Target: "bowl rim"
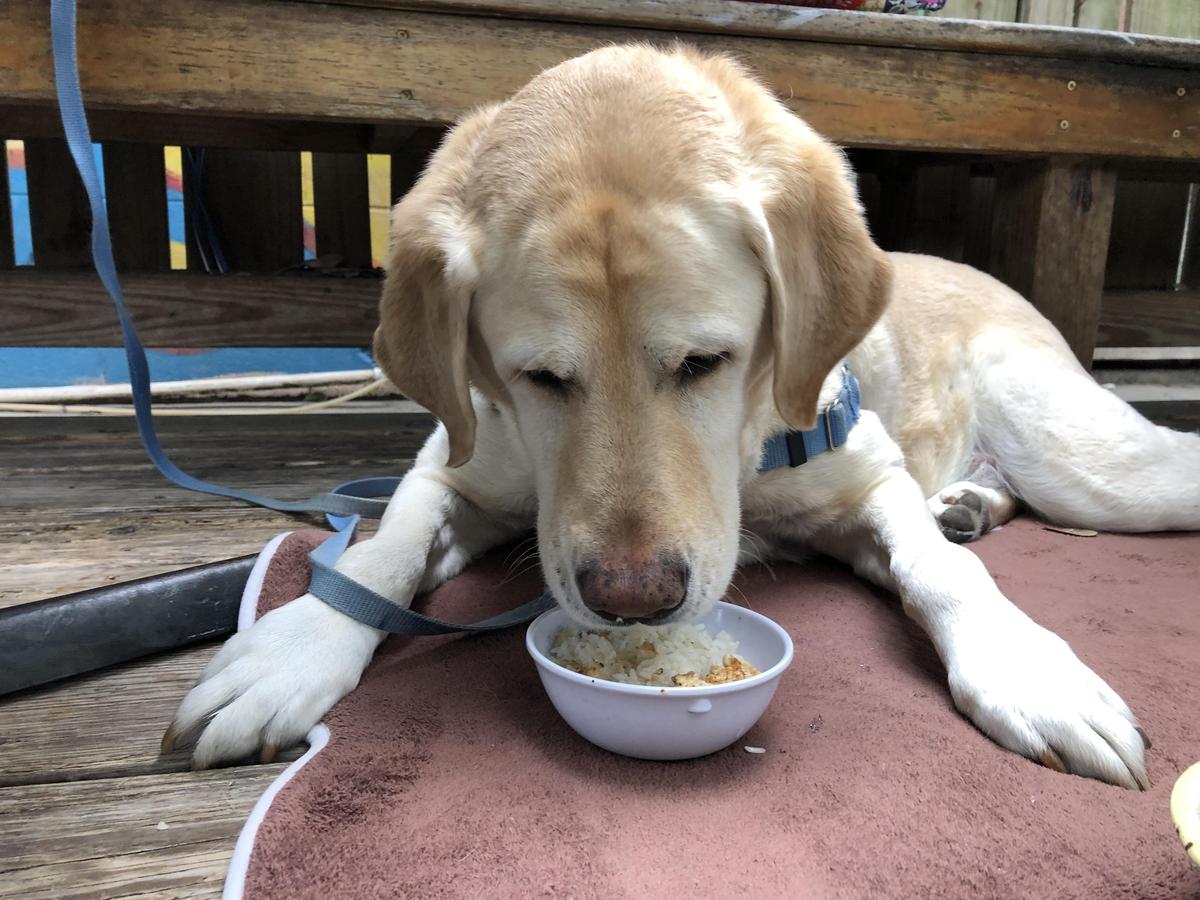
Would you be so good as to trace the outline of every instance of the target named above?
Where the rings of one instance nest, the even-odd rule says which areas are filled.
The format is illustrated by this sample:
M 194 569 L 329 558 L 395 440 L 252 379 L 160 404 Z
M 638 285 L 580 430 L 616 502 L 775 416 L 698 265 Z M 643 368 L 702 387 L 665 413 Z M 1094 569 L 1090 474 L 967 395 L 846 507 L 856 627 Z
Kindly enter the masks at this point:
M 527 651 L 538 667 L 553 675 L 580 684 L 617 693 L 647 696 L 701 697 L 737 692 L 778 678 L 792 664 L 794 652 L 793 642 L 787 631 L 775 621 L 756 611 L 725 601 L 717 601 L 713 608 L 727 607 L 741 614 L 764 623 L 784 640 L 784 653 L 776 664 L 748 678 L 722 684 L 698 686 L 667 686 L 631 684 L 587 676 L 562 666 L 536 647 L 533 638 L 535 630 L 543 621 L 553 615 L 567 612 L 557 605 L 536 617 L 526 629 L 525 642 Z

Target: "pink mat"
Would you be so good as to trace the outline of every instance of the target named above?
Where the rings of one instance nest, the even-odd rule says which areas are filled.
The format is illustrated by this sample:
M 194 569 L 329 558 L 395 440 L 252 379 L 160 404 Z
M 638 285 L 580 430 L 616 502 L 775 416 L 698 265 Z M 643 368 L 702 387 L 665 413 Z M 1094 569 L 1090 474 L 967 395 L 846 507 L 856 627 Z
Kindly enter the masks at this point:
M 618 757 L 587 744 L 558 719 L 541 688 L 519 631 L 484 637 L 392 639 L 384 644 L 359 688 L 328 714 L 329 744 L 294 767 L 256 831 L 251 820 L 241 842 L 247 896 L 256 898 L 331 897 L 846 897 L 873 896 L 1134 898 L 1200 897 L 1200 870 L 1191 867 L 1173 832 L 1166 801 L 1176 775 L 1200 757 L 1200 629 L 1198 623 L 1200 535 L 1072 537 L 1022 519 L 973 545 L 1005 591 L 1044 625 L 1056 631 L 1130 703 L 1155 743 L 1148 757 L 1153 790 L 1140 794 L 1045 769 L 994 745 L 952 708 L 939 661 L 893 600 L 826 562 L 743 572 L 739 582 L 753 607 L 787 626 L 795 641 L 795 661 L 763 719 L 738 745 L 698 761 L 653 763 Z M 503 585 L 502 553 L 442 587 L 419 605 L 447 618 L 469 621 L 530 598 L 541 587 L 533 576 Z M 260 612 L 300 594 L 308 583 L 306 553 L 320 535 L 306 531 L 285 539 L 266 568 Z M 226 896 L 236 896 L 241 881 L 236 857 Z M 764 755 L 746 753 L 744 744 L 767 748 Z

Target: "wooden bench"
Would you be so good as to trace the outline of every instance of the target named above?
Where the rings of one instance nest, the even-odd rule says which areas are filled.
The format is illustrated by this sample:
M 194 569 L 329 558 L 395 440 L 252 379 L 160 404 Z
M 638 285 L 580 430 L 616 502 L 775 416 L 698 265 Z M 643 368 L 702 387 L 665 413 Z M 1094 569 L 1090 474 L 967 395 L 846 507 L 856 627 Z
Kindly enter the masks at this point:
M 371 334 L 376 284 L 267 274 L 300 264 L 298 158 L 294 150 L 313 150 L 319 249 L 360 265 L 369 258 L 365 225 L 365 152 L 392 154 L 394 195 L 409 185 L 440 132 L 428 130 L 516 90 L 539 70 L 609 41 L 681 39 L 739 55 L 818 130 L 846 146 L 877 151 L 920 151 L 924 163 L 971 162 L 987 184 L 949 228 L 970 236 L 956 252 L 1021 290 L 1060 327 L 1081 359 L 1090 364 L 1101 317 L 1104 270 L 1117 177 L 1200 180 L 1200 42 L 1068 29 L 830 12 L 716 0 L 560 3 L 525 0 L 365 0 L 325 3 L 278 0 L 84 2 L 80 10 L 80 67 L 95 138 L 105 143 L 116 242 L 135 310 L 150 345 L 365 345 Z M 85 209 L 58 135 L 49 44 L 48 7 L 38 0 L 9 0 L 9 22 L 0 38 L 0 137 L 26 138 L 37 266 L 32 271 L 0 272 L 0 307 L 9 326 L 5 341 L 16 345 L 113 343 L 116 335 L 94 279 L 77 271 L 87 265 Z M 259 276 L 221 282 L 193 274 L 147 275 L 164 268 L 161 173 L 150 162 L 163 143 L 209 147 L 204 190 L 240 270 Z M 1200 345 L 1195 293 L 1183 298 L 1137 298 L 1185 330 L 1170 337 Z M 872 219 L 904 225 L 903 182 L 887 181 Z M 0 220 L 0 247 L 7 246 L 8 222 Z

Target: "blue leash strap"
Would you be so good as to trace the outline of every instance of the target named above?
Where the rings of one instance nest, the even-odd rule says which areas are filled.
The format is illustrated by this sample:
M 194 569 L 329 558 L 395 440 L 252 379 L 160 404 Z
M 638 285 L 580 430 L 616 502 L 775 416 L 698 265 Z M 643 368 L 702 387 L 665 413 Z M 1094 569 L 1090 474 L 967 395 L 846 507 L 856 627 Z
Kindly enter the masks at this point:
M 333 565 L 349 544 L 353 530 L 352 524 L 329 537 L 309 555 L 313 570 L 309 589 L 314 595 L 360 622 L 393 633 L 422 636 L 440 635 L 461 632 L 488 632 L 527 622 L 554 606 L 556 601 L 549 592 L 524 605 L 470 625 L 453 624 L 401 607 L 336 570 Z
M 325 513 L 336 532 L 311 553 L 314 574 L 310 592 L 351 617 L 395 633 L 418 635 L 442 634 L 460 631 L 490 631 L 526 622 L 554 604 L 549 594 L 508 612 L 472 625 L 453 625 L 412 612 L 393 603 L 333 569 L 333 564 L 349 544 L 360 516 L 380 518 L 398 484 L 398 478 L 370 478 L 344 484 L 332 491 L 299 501 L 283 501 L 250 491 L 217 485 L 192 476 L 175 465 L 162 448 L 153 423 L 149 368 L 145 350 L 126 308 L 113 257 L 106 206 L 101 191 L 80 85 L 77 58 L 76 0 L 51 0 L 52 51 L 59 109 L 66 139 L 89 200 L 92 217 L 91 247 L 95 269 L 115 306 L 121 328 L 130 378 L 132 398 L 139 435 L 150 460 L 164 477 L 184 489 L 235 499 L 283 513 Z

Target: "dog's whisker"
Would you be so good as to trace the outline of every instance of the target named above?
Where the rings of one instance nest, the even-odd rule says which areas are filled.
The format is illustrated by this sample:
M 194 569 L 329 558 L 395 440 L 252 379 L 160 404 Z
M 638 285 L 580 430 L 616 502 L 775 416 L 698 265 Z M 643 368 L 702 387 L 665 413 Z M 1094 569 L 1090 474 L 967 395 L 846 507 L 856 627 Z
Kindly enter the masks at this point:
M 513 556 L 526 549 L 531 543 L 535 543 L 538 535 L 534 534 L 518 542 L 508 553 L 503 563 L 506 567 L 508 565 Z

